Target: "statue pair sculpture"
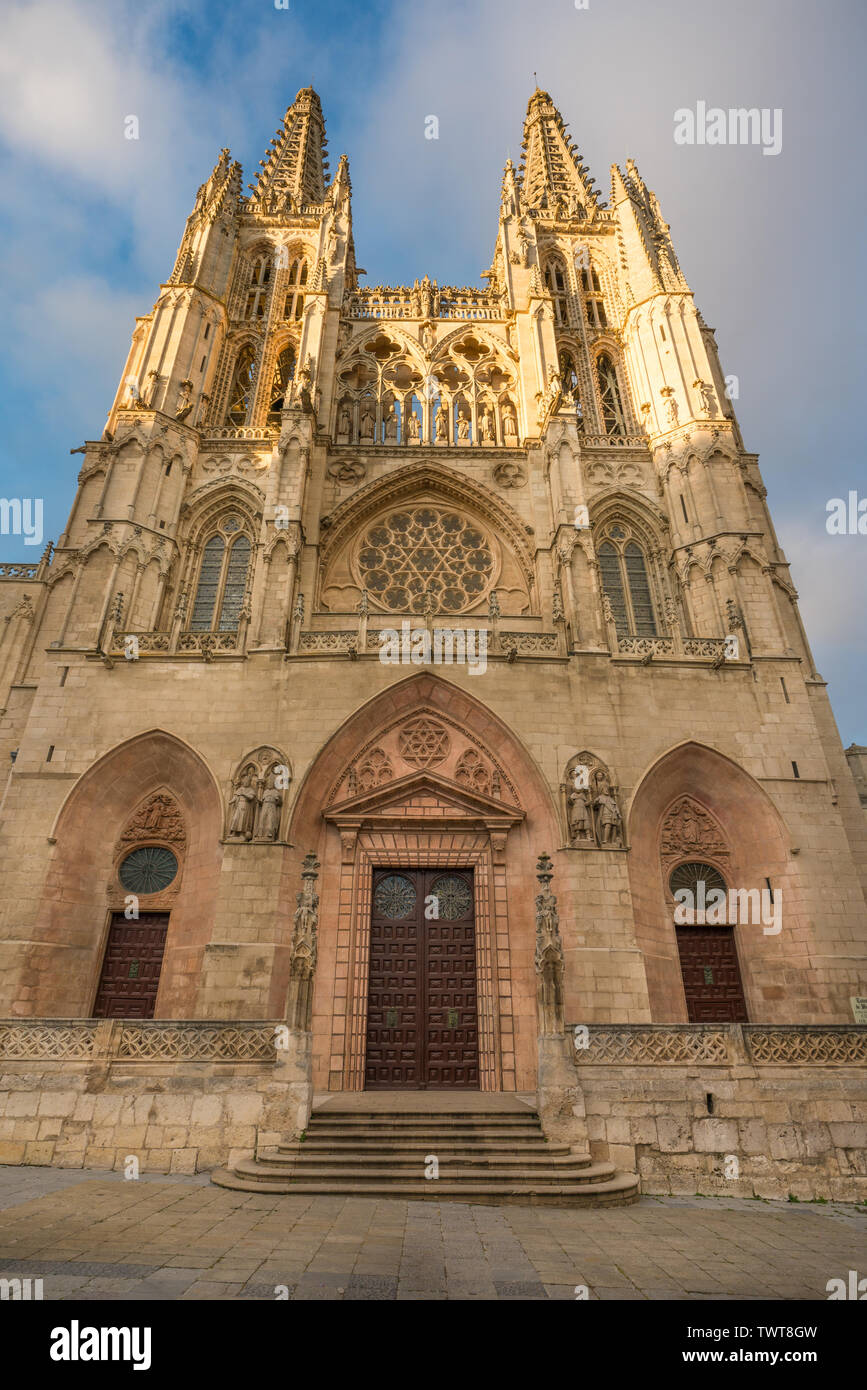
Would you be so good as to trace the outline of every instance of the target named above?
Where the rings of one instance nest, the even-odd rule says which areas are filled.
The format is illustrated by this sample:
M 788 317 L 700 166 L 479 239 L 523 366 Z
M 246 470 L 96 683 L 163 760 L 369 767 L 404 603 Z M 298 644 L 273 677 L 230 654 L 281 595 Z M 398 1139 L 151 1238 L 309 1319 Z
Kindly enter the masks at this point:
M 567 781 L 564 785 L 570 847 L 582 847 L 621 848 L 623 844 L 622 817 L 611 781 L 604 767 L 589 755 L 583 754 L 576 760 L 572 760 L 567 771 Z
M 291 780 L 287 765 L 273 749 L 262 749 L 245 761 L 233 781 L 229 805 L 227 839 L 234 841 L 274 843 L 279 840 L 284 794 Z

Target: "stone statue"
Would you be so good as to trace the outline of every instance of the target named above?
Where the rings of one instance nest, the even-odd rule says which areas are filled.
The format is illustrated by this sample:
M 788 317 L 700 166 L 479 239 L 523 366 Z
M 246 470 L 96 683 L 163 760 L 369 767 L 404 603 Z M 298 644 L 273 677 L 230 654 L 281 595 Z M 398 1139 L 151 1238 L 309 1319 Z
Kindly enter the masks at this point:
M 361 441 L 366 442 L 373 442 L 374 438 L 375 419 L 369 404 L 365 403 L 362 410 L 361 420 L 360 437 Z
M 242 780 L 235 788 L 230 803 L 230 821 L 228 839 L 252 840 L 257 804 L 257 796 L 253 781 L 252 769 L 247 767 L 242 774 Z
M 621 821 L 620 811 L 607 783 L 603 781 L 601 785 L 603 789 L 596 797 L 593 804 L 597 814 L 597 820 L 598 838 L 601 845 L 619 844 L 621 839 L 620 829 Z
M 436 414 L 435 429 L 435 436 L 436 442 L 447 442 L 448 420 L 448 416 L 444 406 L 441 402 Z
M 507 444 L 515 444 L 517 440 L 517 422 L 514 407 L 508 403 L 504 410 L 503 417 L 503 423 L 504 437 Z
M 493 418 L 490 411 L 484 409 L 481 416 L 480 427 L 481 436 L 483 444 L 491 444 L 495 441 L 493 422 Z
M 541 889 L 535 899 L 536 943 L 534 957 L 534 964 L 537 977 L 537 994 L 540 1033 L 544 1035 L 562 1034 L 564 1030 L 564 1004 L 563 997 L 564 959 L 556 897 L 549 888 L 553 870 L 549 855 L 542 854 L 537 865 L 537 876 Z
M 568 812 L 570 842 L 589 840 L 592 836 L 592 818 L 589 789 L 585 788 L 573 790 L 568 799 Z
M 460 412 L 458 419 L 458 438 L 461 440 L 468 440 L 470 432 L 470 422 L 469 418 L 464 412 Z
M 270 786 L 266 788 L 262 798 L 259 819 L 257 838 L 273 841 L 277 840 L 279 833 L 283 795 L 276 785 L 276 779 L 272 777 Z
M 421 283 L 419 291 L 419 303 L 421 316 L 428 319 L 431 315 L 432 303 L 431 282 L 426 274 Z
M 386 442 L 393 443 L 397 442 L 398 434 L 398 417 L 394 403 L 391 403 L 388 407 L 385 419 L 385 436 Z
M 347 404 L 343 403 L 340 408 L 338 415 L 337 438 L 337 443 L 349 443 L 351 439 L 352 424 L 350 411 Z
M 420 424 L 417 413 L 413 410 L 410 410 L 408 418 L 408 437 L 411 442 L 418 442 L 420 438 Z

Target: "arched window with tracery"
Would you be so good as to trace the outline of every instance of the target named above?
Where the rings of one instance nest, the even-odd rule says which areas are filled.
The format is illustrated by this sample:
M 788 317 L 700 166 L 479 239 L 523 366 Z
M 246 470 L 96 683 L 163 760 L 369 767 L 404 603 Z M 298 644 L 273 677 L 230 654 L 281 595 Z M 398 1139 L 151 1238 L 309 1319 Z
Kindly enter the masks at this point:
M 553 259 L 547 263 L 545 271 L 545 284 L 553 299 L 555 319 L 559 325 L 564 326 L 568 324 L 568 294 L 565 270 L 562 263 L 557 259 Z
M 286 397 L 295 374 L 296 366 L 296 352 L 293 344 L 287 344 L 280 353 L 275 364 L 268 410 L 268 424 L 279 424 Z
M 227 415 L 228 423 L 235 425 L 244 425 L 252 402 L 255 376 L 255 355 L 251 345 L 245 345 L 238 353 L 230 391 Z
M 271 271 L 271 265 L 270 258 L 263 253 L 255 260 L 246 302 L 245 318 L 258 320 L 264 317 L 270 285 Z
M 604 591 L 609 600 L 618 635 L 658 636 L 658 631 L 644 551 L 626 528 L 616 523 L 608 527 L 602 540 L 596 548 Z
M 231 514 L 221 521 L 216 532 L 209 537 L 203 548 L 190 626 L 191 631 L 216 630 L 226 632 L 237 630 L 246 592 L 251 552 L 250 538 L 243 532 L 240 518 Z
M 304 292 L 308 277 L 308 267 L 306 259 L 298 256 L 291 264 L 287 281 L 287 291 L 284 303 L 284 318 L 290 320 L 301 320 L 304 304 Z
M 628 433 L 616 368 L 610 356 L 606 353 L 601 353 L 596 360 L 596 367 L 603 424 L 606 434 L 624 436 Z

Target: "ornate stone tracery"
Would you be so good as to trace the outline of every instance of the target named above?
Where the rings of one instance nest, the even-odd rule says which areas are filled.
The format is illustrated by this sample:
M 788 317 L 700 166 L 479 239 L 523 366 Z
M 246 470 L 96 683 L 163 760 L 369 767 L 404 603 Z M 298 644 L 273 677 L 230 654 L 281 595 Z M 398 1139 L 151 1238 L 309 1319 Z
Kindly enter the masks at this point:
M 730 855 L 729 845 L 717 820 L 697 799 L 684 794 L 671 805 L 663 820 L 660 835 L 660 852 L 665 873 L 665 880 L 667 884 L 672 869 L 680 860 L 710 857 L 721 861 L 724 865 Z

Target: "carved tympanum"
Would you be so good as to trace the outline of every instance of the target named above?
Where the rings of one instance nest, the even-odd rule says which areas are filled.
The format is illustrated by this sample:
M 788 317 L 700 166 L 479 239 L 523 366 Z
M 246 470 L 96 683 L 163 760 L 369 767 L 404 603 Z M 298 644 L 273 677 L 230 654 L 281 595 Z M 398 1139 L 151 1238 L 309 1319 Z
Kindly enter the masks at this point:
M 720 826 L 710 812 L 690 796 L 684 795 L 675 801 L 664 817 L 661 835 L 661 853 L 664 859 L 701 854 L 728 855 L 728 846 Z
M 183 846 L 186 841 L 186 834 L 180 809 L 175 799 L 166 791 L 158 791 L 146 799 L 134 813 L 120 837 L 119 846 L 125 846 L 157 840 L 177 846 Z

